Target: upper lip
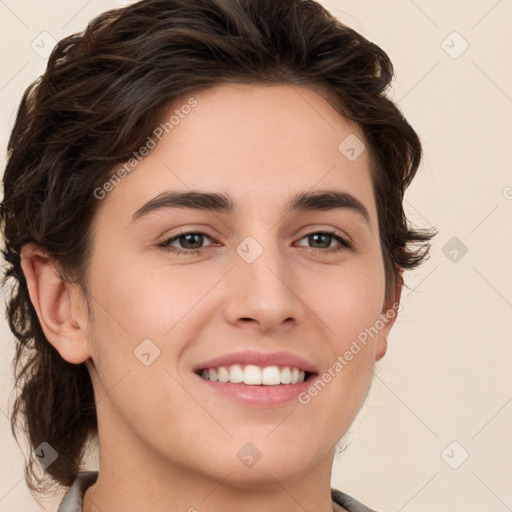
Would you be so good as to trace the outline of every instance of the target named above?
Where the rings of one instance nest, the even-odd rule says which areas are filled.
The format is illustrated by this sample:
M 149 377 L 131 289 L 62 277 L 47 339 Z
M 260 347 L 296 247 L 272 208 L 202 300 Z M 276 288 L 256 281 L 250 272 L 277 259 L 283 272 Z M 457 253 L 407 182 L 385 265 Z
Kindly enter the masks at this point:
M 194 367 L 194 371 L 205 369 L 214 368 L 236 364 L 244 365 L 251 364 L 262 367 L 271 366 L 286 366 L 295 367 L 301 370 L 312 373 L 317 373 L 316 367 L 305 359 L 295 354 L 283 351 L 270 353 L 266 353 L 250 350 L 226 354 L 201 363 Z

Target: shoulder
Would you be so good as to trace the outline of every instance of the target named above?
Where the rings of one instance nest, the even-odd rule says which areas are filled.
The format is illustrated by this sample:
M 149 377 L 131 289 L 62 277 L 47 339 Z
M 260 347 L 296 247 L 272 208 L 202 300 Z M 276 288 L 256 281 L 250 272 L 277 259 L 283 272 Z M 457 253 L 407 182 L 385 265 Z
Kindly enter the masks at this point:
M 339 490 L 332 488 L 331 490 L 331 494 L 333 502 L 345 508 L 349 512 L 378 512 L 374 510 L 369 508 L 351 496 Z

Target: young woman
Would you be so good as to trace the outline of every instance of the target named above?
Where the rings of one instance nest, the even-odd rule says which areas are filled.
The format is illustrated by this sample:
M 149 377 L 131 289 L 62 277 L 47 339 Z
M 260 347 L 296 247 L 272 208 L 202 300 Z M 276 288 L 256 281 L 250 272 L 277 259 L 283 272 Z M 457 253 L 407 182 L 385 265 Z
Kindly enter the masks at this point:
M 433 232 L 411 228 L 402 209 L 403 195 L 418 169 L 422 153 L 418 136 L 385 93 L 394 73 L 389 58 L 381 49 L 335 19 L 318 3 L 302 0 L 144 0 L 122 9 L 110 11 L 93 20 L 84 32 L 61 40 L 51 54 L 45 74 L 25 92 L 10 140 L 1 209 L 10 326 L 17 339 L 16 375 L 19 391 L 12 415 L 13 433 L 21 421 L 34 452 L 27 464 L 27 482 L 32 491 L 43 492 L 48 481 L 69 487 L 58 512 L 205 511 L 370 511 L 364 504 L 329 485 L 335 450 L 365 401 L 375 363 L 386 354 L 387 339 L 398 311 L 404 272 L 425 260 Z M 86 446 L 98 438 L 100 471 L 82 472 Z

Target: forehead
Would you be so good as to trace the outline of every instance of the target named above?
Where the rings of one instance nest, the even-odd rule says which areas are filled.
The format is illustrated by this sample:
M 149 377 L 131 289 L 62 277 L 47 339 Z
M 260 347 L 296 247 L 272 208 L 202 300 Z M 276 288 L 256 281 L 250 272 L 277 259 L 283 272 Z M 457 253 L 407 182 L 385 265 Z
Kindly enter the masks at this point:
M 366 143 L 359 127 L 342 116 L 318 93 L 308 88 L 292 85 L 266 85 L 225 84 L 182 96 L 161 113 L 161 137 L 151 136 L 154 143 L 151 152 L 107 195 L 107 202 L 120 211 L 129 204 L 133 205 L 131 215 L 142 204 L 157 195 L 170 190 L 196 190 L 225 193 L 236 199 L 236 210 L 259 210 L 264 203 L 268 205 L 289 204 L 290 198 L 300 192 L 317 189 L 335 189 L 353 194 L 364 203 L 371 216 L 375 215 L 370 169 L 369 151 L 365 150 Z

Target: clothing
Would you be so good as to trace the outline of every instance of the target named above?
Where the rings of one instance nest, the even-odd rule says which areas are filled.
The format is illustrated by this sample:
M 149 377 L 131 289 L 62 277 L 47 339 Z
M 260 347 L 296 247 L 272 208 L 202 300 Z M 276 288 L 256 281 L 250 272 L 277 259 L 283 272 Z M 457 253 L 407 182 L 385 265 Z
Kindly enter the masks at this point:
M 79 473 L 77 477 L 63 498 L 57 512 L 82 512 L 82 507 L 83 497 L 87 488 L 96 482 L 98 475 L 98 471 L 87 471 Z M 350 496 L 336 489 L 331 489 L 331 495 L 334 502 L 340 505 L 350 512 L 375 512 Z

